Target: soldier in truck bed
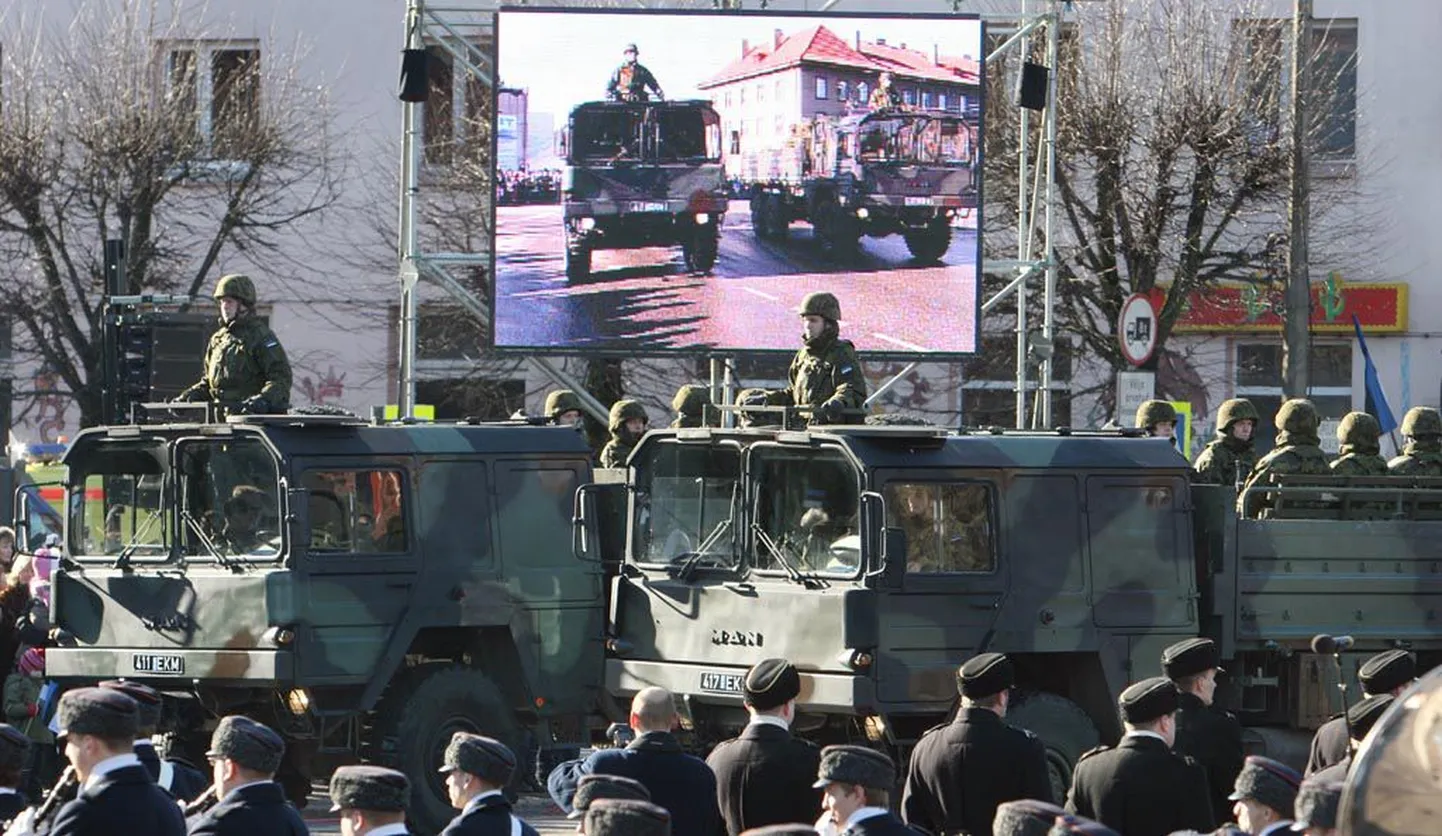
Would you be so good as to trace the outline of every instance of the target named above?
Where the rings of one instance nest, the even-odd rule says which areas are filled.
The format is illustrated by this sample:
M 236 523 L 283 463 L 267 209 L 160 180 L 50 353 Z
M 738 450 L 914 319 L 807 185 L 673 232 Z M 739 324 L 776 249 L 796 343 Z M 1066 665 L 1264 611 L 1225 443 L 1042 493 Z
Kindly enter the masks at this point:
M 810 423 L 815 425 L 859 423 L 864 416 L 867 385 L 853 344 L 839 337 L 840 304 L 831 292 L 808 293 L 797 312 L 804 321 L 803 346 L 792 360 L 788 374 L 790 385 L 782 394 L 792 406 L 811 408 Z
M 1389 461 L 1388 468 L 1390 475 L 1432 477 L 1442 476 L 1442 416 L 1435 408 L 1419 406 L 1408 410 L 1401 424 L 1401 430 L 1407 441 L 1401 454 Z
M 1320 418 L 1311 400 L 1297 398 L 1284 401 L 1273 421 L 1277 430 L 1276 447 L 1259 461 L 1247 481 L 1244 490 L 1255 485 L 1267 485 L 1274 474 L 1330 475 L 1328 455 L 1321 449 L 1318 433 Z M 1259 508 L 1268 503 L 1265 497 L 1254 494 L 1245 510 L 1248 516 L 1254 515 Z
M 1380 443 L 1381 429 L 1377 419 L 1365 412 L 1351 412 L 1342 419 L 1337 430 L 1337 438 L 1339 443 L 1338 456 L 1330 465 L 1332 473 L 1342 476 L 1388 476 L 1387 462 L 1380 454 Z
M 612 101 L 637 102 L 645 102 L 650 100 L 648 91 L 653 91 L 657 100 L 664 100 L 664 95 L 652 72 L 637 61 L 638 51 L 637 46 L 633 43 L 627 45 L 624 51 L 624 61 L 614 72 L 607 86 L 607 98 Z
M 1237 398 L 1224 401 L 1218 409 L 1216 425 L 1216 439 L 1207 445 L 1194 462 L 1194 483 L 1233 486 L 1249 477 L 1258 458 L 1254 448 L 1254 432 L 1259 416 L 1254 405 L 1246 399 Z

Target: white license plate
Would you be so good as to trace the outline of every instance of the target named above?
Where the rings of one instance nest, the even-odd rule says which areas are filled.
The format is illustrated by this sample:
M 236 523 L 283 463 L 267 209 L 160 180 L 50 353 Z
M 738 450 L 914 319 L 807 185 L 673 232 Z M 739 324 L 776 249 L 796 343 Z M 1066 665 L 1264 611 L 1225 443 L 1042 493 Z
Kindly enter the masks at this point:
M 700 690 L 704 692 L 734 694 L 739 694 L 743 692 L 744 674 L 709 672 L 702 672 L 700 679 Z
M 629 204 L 628 210 L 632 212 L 666 212 L 668 208 L 666 202 L 634 202 Z
M 934 198 L 929 196 L 923 197 L 913 197 L 909 196 L 904 198 L 904 205 L 909 206 L 930 206 L 934 205 Z
M 138 673 L 173 675 L 179 675 L 184 674 L 184 658 L 178 655 L 152 654 L 133 654 L 133 670 Z

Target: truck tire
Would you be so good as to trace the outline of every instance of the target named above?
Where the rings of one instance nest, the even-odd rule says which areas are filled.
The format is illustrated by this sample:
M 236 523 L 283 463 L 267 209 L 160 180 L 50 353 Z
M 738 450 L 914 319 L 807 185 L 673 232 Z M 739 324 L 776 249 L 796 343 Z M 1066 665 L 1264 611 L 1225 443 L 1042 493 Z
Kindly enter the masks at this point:
M 858 255 L 860 247 L 860 229 L 854 218 L 845 213 L 840 206 L 828 198 L 819 205 L 814 223 L 816 231 L 823 247 L 833 259 L 840 261 L 850 261 Z
M 766 238 L 777 241 L 784 241 L 788 235 L 789 223 L 786 217 L 786 207 L 781 194 L 768 194 L 763 198 L 766 205 L 765 215 L 766 231 Z
M 1094 723 L 1082 708 L 1070 700 L 1055 694 L 1044 692 L 1027 692 L 1017 696 L 1016 702 L 1009 707 L 1005 719 L 1007 723 L 1031 732 L 1041 739 L 1045 747 L 1055 802 L 1061 805 L 1065 800 L 1076 764 L 1081 755 L 1100 744 L 1100 735 Z
M 565 267 L 567 279 L 573 281 L 583 281 L 591 275 L 591 248 L 582 242 L 581 244 L 567 244 L 565 256 Z
M 443 774 L 438 772 L 446 746 L 455 732 L 462 731 L 487 735 L 508 744 L 519 759 L 512 783 L 524 780 L 529 759 L 521 729 L 498 687 L 481 671 L 456 665 L 436 665 L 417 668 L 407 680 L 387 693 L 373 714 L 375 721 L 368 736 L 367 759 L 404 771 L 413 781 L 410 819 L 424 833 L 439 833 L 456 814 L 447 797 Z
M 683 257 L 687 271 L 692 274 L 702 274 L 709 273 L 717 260 L 719 243 L 718 238 L 710 227 L 699 228 L 682 246 Z
M 905 241 L 914 259 L 921 263 L 937 263 L 947 251 L 951 242 L 951 227 L 943 221 L 938 223 L 934 221 L 923 229 L 907 230 L 905 234 Z
M 764 240 L 769 238 L 769 223 L 767 215 L 769 208 L 769 195 L 758 191 L 752 195 L 750 201 L 751 223 L 753 234 L 759 239 Z

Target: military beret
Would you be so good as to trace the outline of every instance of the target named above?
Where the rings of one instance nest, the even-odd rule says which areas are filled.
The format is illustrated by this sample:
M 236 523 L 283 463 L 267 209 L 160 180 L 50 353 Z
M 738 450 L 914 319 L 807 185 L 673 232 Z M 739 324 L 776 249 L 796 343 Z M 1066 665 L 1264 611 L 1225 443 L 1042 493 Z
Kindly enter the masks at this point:
M 1349 707 L 1346 714 L 1347 724 L 1350 738 L 1361 741 L 1392 704 L 1395 698 L 1390 694 L 1376 694 L 1368 697 Z
M 1358 678 L 1365 694 L 1371 695 L 1387 693 L 1407 684 L 1415 679 L 1417 670 L 1416 658 L 1412 653 L 1398 649 L 1394 649 L 1372 656 L 1358 669 Z
M 1161 659 L 1163 670 L 1168 677 L 1174 680 L 1203 673 L 1211 669 L 1223 670 L 1220 666 L 1220 659 L 1216 644 L 1209 638 L 1190 638 L 1172 645 L 1164 650 Z
M 1004 803 L 998 806 L 993 823 L 993 836 L 1048 836 L 1050 830 L 1057 818 L 1066 815 L 1064 809 L 1050 803 L 1032 799 L 1024 799 Z
M 1118 702 L 1123 721 L 1136 725 L 1151 722 L 1177 711 L 1179 706 L 1179 693 L 1171 680 L 1165 677 L 1152 677 L 1136 683 L 1124 690 L 1119 697 Z
M 1115 831 L 1099 822 L 1083 817 L 1072 815 L 1058 816 L 1048 836 L 1073 836 L 1073 834 L 1081 834 L 1085 836 L 1119 836 Z
M 141 683 L 121 679 L 100 682 L 99 687 L 118 691 L 132 698 L 137 703 L 137 726 L 140 731 L 153 731 L 158 727 L 162 710 L 162 699 L 160 693 L 154 689 Z
M 438 770 L 443 773 L 457 770 L 471 774 L 497 787 L 504 786 L 509 782 L 516 767 L 515 753 L 505 744 L 498 740 L 484 736 L 462 732 L 456 732 L 445 750 L 442 767 Z
M 85 687 L 66 692 L 62 695 L 57 708 L 58 725 L 63 735 L 82 734 L 113 740 L 134 740 L 138 729 L 138 708 L 134 699 L 119 691 L 95 687 Z
M 1291 830 L 1301 832 L 1310 828 L 1329 829 L 1337 827 L 1338 810 L 1344 784 L 1336 781 L 1308 780 L 1302 783 L 1294 804 L 1295 815 Z
M 1002 653 L 983 653 L 968 660 L 962 665 L 957 674 L 959 692 L 964 696 L 971 698 L 984 698 L 1005 691 L 1014 684 L 1014 668 L 1009 659 Z
M 741 836 L 816 836 L 817 832 L 816 827 L 799 823 L 777 824 L 754 828 L 742 831 Z
M 630 778 L 616 775 L 595 773 L 582 776 L 578 781 L 572 802 L 572 811 L 567 818 L 575 819 L 582 818 L 592 802 L 603 799 L 613 799 L 651 801 L 649 790 L 640 782 Z
M 1259 756 L 1249 756 L 1235 781 L 1234 790 L 1227 798 L 1232 801 L 1251 800 L 1273 809 L 1284 819 L 1292 814 L 1297 794 L 1303 777 L 1289 766 L 1272 759 Z
M 19 730 L 8 724 L 0 723 L 0 767 L 19 770 L 24 768 L 27 758 L 30 742 L 26 735 Z
M 404 774 L 395 770 L 371 765 L 340 766 L 333 774 L 329 786 L 329 794 L 332 801 L 331 812 L 347 809 L 365 810 L 380 812 L 405 812 L 410 794 L 410 782 Z
M 895 783 L 895 766 L 891 759 L 883 753 L 866 747 L 854 745 L 832 745 L 824 748 L 821 753 L 817 781 L 813 784 L 813 788 L 822 788 L 833 782 L 851 784 L 869 788 L 891 791 Z
M 267 726 L 245 716 L 233 715 L 222 718 L 213 732 L 209 749 L 205 754 L 209 758 L 224 758 L 232 761 L 242 767 L 264 774 L 274 774 L 279 768 L 285 749 L 284 739 Z
M 800 676 L 794 665 L 781 658 L 770 658 L 757 663 L 747 673 L 743 685 L 746 702 L 759 710 L 767 710 L 778 707 L 797 697 L 800 691 Z
M 666 809 L 646 801 L 623 799 L 599 799 L 590 805 L 585 815 L 584 828 L 588 836 L 668 836 L 671 832 L 671 816 Z

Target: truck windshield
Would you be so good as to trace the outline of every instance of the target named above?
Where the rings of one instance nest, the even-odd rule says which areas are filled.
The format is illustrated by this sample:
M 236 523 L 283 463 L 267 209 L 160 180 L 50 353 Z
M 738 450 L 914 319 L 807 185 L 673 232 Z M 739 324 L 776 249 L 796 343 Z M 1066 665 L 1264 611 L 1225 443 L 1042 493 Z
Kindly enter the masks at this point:
M 634 105 L 582 109 L 572 116 L 571 161 L 585 163 L 714 161 L 720 158 L 720 137 L 719 118 L 714 111 L 702 108 Z
M 973 153 L 970 127 L 960 118 L 909 114 L 866 120 L 859 128 L 859 157 L 864 162 L 898 162 L 949 165 L 971 164 Z
M 180 524 L 184 554 L 191 557 L 225 557 L 230 555 L 275 556 L 281 547 L 277 465 L 269 451 L 258 438 L 227 438 L 181 441 L 177 447 L 177 467 L 180 496 Z
M 728 568 L 737 565 L 737 532 L 740 461 L 739 451 L 733 447 L 706 447 L 666 443 L 654 445 L 651 456 L 635 465 L 637 469 L 635 503 L 636 518 L 634 552 L 637 562 L 654 564 L 692 562 L 700 566 Z
M 163 560 L 168 556 L 172 539 L 171 521 L 165 512 L 167 487 L 165 477 L 167 451 L 164 442 L 147 441 L 106 444 L 94 448 L 80 461 L 70 463 L 68 479 L 70 524 L 70 552 L 78 557 L 85 556 L 125 557 L 140 560 Z
M 859 491 L 855 468 L 838 449 L 808 450 L 754 447 L 750 471 L 754 479 L 755 503 L 756 569 L 763 571 L 846 576 L 853 576 L 860 567 L 860 543 L 858 523 Z

